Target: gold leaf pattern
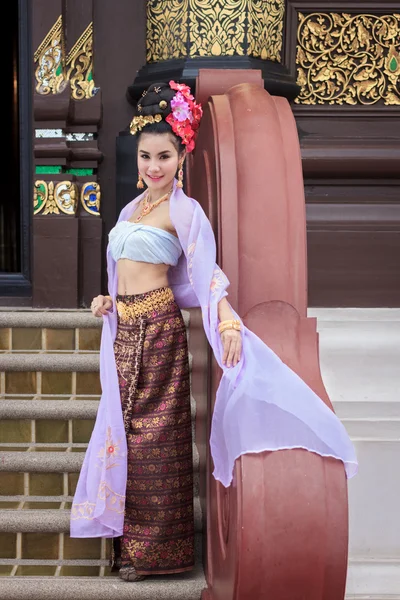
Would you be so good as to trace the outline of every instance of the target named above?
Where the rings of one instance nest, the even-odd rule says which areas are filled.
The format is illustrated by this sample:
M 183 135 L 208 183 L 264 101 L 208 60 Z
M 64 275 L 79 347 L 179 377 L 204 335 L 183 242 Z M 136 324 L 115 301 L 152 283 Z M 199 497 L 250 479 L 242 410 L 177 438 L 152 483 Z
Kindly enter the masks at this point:
M 244 55 L 244 46 L 247 8 L 248 0 L 189 0 L 189 7 L 190 31 L 189 36 L 191 57 L 210 56 Z
M 66 79 L 64 67 L 64 41 L 62 27 L 62 18 L 61 14 L 53 26 L 37 49 L 34 55 L 34 61 L 38 64 L 35 70 L 35 77 L 37 82 L 36 91 L 42 95 L 55 94 L 60 92 L 66 87 Z
M 250 0 L 249 13 L 248 54 L 254 57 L 260 58 L 264 60 L 281 61 L 281 56 L 283 41 L 283 29 L 285 9 L 285 4 L 284 0 Z
M 295 102 L 299 104 L 360 105 L 373 105 L 379 102 L 389 105 L 400 105 L 400 14 L 384 15 L 333 13 L 314 13 L 306 15 L 299 13 L 297 57 L 297 83 L 302 87 L 301 92 Z
M 185 57 L 187 54 L 187 47 L 188 33 L 187 29 L 188 9 L 188 0 L 148 0 L 147 7 L 147 34 L 146 38 L 147 54 L 147 62 L 156 62 L 162 60 Z
M 91 22 L 68 54 L 66 61 L 68 69 L 67 73 L 67 77 L 71 85 L 71 92 L 74 99 L 80 100 L 89 98 L 93 96 L 95 92 L 95 87 L 93 77 L 93 24 Z
M 54 190 L 54 198 L 57 205 L 60 210 L 65 214 L 70 215 L 74 215 L 76 211 L 78 202 L 78 196 L 77 185 L 69 181 L 63 181 L 56 183 Z
M 34 196 L 33 201 L 34 215 L 38 214 L 42 211 L 46 204 L 48 197 L 48 185 L 46 181 L 42 180 L 36 180 L 34 183 Z
M 48 182 L 48 189 L 47 200 L 44 208 L 43 215 L 50 214 L 60 214 L 60 211 L 55 200 L 54 193 L 54 184 L 52 181 Z
M 259 58 L 280 61 L 283 36 L 284 0 L 149 0 L 147 6 L 147 62 L 152 62 L 187 57 L 247 55 Z

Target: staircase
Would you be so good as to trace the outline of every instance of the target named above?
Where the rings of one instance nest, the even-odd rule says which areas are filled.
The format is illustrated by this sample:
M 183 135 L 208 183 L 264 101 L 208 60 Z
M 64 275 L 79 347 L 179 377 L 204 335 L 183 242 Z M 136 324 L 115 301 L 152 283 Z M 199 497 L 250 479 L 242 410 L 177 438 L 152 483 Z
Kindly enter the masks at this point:
M 54 310 L 50 311 L 5 309 L 0 314 L 0 576 L 0 600 L 23 600 L 88 600 L 102 598 L 124 600 L 133 596 L 139 600 L 149 600 L 156 597 L 160 600 L 199 600 L 205 584 L 201 555 L 202 520 L 198 488 L 199 454 L 194 446 L 195 500 L 195 518 L 197 561 L 195 570 L 186 574 L 152 577 L 137 583 L 125 583 L 109 568 L 110 540 L 69 538 L 69 516 L 77 480 L 94 423 L 101 391 L 99 377 L 99 349 L 102 321 L 93 317 L 88 310 Z M 192 400 L 192 415 L 194 428 L 195 404 Z M 188 313 L 183 313 L 188 326 Z
M 336 411 L 354 442 L 359 461 L 359 474 L 349 482 L 349 557 L 347 579 L 346 600 L 400 600 L 400 471 L 399 467 L 400 441 L 400 309 L 376 308 L 367 309 L 355 308 L 309 309 L 309 316 L 316 316 L 320 340 L 321 371 L 329 395 Z

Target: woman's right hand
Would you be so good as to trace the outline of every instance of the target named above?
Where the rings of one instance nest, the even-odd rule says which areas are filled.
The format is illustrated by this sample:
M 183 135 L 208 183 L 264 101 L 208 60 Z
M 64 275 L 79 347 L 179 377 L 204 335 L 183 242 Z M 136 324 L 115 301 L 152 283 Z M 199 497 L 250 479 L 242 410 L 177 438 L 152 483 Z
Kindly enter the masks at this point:
M 91 305 L 91 309 L 94 316 L 99 317 L 106 315 L 108 311 L 113 307 L 112 299 L 108 296 L 99 295 L 93 299 Z

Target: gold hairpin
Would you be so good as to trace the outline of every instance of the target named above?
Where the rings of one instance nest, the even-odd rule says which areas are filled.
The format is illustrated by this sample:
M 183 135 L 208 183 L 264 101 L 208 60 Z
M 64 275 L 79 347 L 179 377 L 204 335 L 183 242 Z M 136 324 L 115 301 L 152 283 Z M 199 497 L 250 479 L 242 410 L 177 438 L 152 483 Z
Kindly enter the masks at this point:
M 130 124 L 130 134 L 135 135 L 139 131 L 140 131 L 148 124 L 157 123 L 162 121 L 162 116 L 160 113 L 155 115 L 140 116 L 135 116 L 132 120 Z
M 161 87 L 158 87 L 158 86 L 154 88 L 154 92 L 157 93 L 157 94 L 161 92 Z
M 163 110 L 167 107 L 167 102 L 165 100 L 161 100 L 159 104 L 159 108 Z
M 144 92 L 143 90 L 142 97 L 145 97 L 147 94 L 147 90 L 145 90 Z

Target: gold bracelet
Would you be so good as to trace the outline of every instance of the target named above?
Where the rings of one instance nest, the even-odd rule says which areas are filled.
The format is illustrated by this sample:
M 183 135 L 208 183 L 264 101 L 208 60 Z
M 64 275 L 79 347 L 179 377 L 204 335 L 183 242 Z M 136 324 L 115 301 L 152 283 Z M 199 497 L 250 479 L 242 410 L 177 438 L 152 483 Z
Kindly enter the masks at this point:
M 235 320 L 233 319 L 231 320 L 226 320 L 219 323 L 218 328 L 219 333 L 221 333 L 229 329 L 233 329 L 237 331 L 241 331 L 241 324 L 239 320 Z

